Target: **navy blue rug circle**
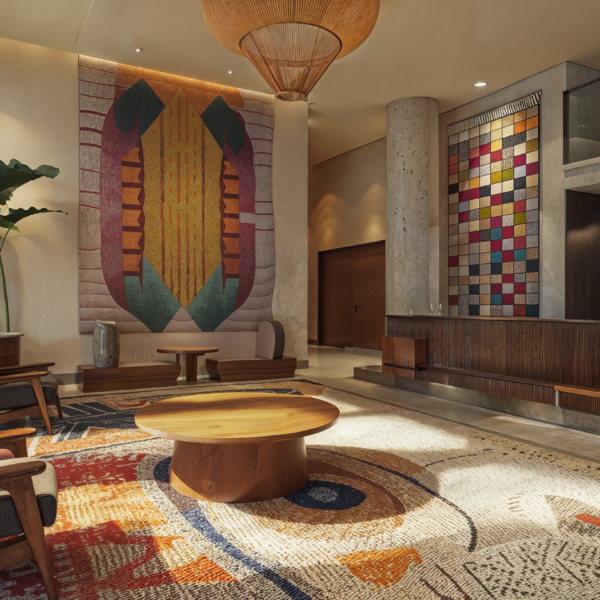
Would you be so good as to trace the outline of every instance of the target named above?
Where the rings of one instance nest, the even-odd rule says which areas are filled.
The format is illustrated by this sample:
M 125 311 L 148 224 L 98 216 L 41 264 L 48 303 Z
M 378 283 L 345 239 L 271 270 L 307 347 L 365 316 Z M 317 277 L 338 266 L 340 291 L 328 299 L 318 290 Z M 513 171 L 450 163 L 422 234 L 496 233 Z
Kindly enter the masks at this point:
M 330 511 L 351 509 L 359 505 L 366 499 L 366 495 L 360 490 L 345 484 L 326 481 L 311 481 L 305 486 L 296 492 L 285 496 L 285 499 L 297 505 L 305 508 Z
M 170 481 L 170 468 L 172 459 L 173 458 L 169 457 L 162 460 L 158 463 L 156 465 L 153 472 L 153 476 L 155 480 L 160 482 L 169 483 Z

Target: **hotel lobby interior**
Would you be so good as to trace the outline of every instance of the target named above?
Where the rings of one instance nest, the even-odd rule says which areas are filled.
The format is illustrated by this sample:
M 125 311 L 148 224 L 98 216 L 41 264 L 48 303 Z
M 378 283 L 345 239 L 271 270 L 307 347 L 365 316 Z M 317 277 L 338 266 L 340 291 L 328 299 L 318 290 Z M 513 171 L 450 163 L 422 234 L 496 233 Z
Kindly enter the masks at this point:
M 597 600 L 600 596 L 600 79 L 599 3 L 589 0 L 115 0 L 31 0 L 0 4 L 0 491 L 0 600 Z

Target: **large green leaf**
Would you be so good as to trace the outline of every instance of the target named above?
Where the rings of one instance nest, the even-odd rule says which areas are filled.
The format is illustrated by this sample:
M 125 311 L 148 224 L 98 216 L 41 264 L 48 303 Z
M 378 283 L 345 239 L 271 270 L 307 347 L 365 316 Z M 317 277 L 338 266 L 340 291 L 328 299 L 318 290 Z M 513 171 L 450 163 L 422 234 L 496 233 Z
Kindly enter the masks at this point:
M 8 214 L 0 216 L 0 227 L 7 227 L 1 222 L 5 222 L 9 224 L 8 228 L 16 229 L 14 226 L 16 223 L 29 216 L 45 213 L 52 213 L 54 212 L 68 214 L 60 210 L 51 210 L 44 208 L 38 209 L 34 207 L 30 207 L 29 209 L 9 209 Z
M 34 170 L 14 158 L 7 165 L 0 160 L 0 205 L 5 205 L 7 201 L 11 198 L 13 192 L 19 187 L 30 181 L 43 177 L 54 178 L 60 173 L 59 169 L 48 165 L 42 165 Z

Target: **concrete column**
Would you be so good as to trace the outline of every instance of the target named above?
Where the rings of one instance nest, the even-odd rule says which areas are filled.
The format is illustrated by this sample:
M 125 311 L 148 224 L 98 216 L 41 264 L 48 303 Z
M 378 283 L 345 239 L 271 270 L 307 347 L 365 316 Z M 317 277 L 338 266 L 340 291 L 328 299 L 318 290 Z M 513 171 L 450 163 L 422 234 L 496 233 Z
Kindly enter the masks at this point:
M 388 314 L 403 314 L 403 304 L 413 308 L 414 314 L 428 314 L 430 301 L 437 305 L 439 300 L 439 181 L 438 148 L 439 142 L 438 129 L 439 109 L 437 100 L 424 97 L 413 97 L 393 101 L 387 107 L 387 229 L 386 272 L 386 309 Z M 430 233 L 432 240 L 430 253 Z
M 285 355 L 298 358 L 298 368 L 307 368 L 308 287 L 308 102 L 288 102 L 275 99 L 275 130 L 273 140 L 273 178 L 272 183 L 275 230 L 275 286 L 273 300 L 273 318 L 282 322 L 286 332 Z

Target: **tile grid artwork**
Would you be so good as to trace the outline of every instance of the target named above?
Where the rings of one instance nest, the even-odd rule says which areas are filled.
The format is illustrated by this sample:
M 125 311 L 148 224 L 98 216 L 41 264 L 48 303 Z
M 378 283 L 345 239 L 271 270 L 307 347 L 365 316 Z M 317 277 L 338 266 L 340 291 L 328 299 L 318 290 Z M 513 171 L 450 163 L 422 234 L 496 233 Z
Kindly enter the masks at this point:
M 448 127 L 449 217 L 449 315 L 481 315 L 527 317 L 539 317 L 539 201 L 540 195 L 539 160 L 540 92 L 513 103 Z

